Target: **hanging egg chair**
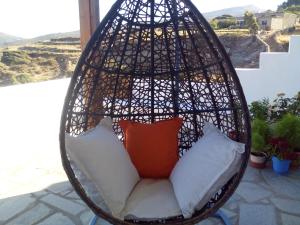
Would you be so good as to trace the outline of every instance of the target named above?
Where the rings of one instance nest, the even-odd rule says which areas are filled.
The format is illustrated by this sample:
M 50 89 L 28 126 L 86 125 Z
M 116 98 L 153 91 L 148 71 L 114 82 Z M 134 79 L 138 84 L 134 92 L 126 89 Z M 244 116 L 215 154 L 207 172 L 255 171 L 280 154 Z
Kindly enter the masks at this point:
M 117 0 L 99 26 L 87 45 L 79 61 L 71 81 L 67 94 L 62 115 L 60 133 L 60 145 L 63 165 L 70 181 L 76 191 L 85 203 L 92 209 L 95 214 L 113 224 L 194 224 L 214 214 L 230 197 L 237 187 L 244 173 L 250 153 L 250 126 L 247 105 L 238 77 L 224 48 L 208 23 L 190 0 Z M 118 122 L 122 119 L 126 119 L 144 123 L 149 123 L 180 116 L 184 121 L 179 133 L 179 153 L 180 157 L 191 148 L 193 142 L 203 135 L 202 129 L 205 121 L 210 121 L 226 135 L 231 135 L 237 141 L 245 143 L 245 151 L 243 155 L 239 172 L 223 186 L 202 209 L 195 212 L 191 218 L 184 218 L 180 216 L 163 220 L 154 220 L 146 222 L 121 220 L 114 217 L 94 202 L 78 177 L 74 168 L 71 164 L 72 160 L 67 154 L 65 144 L 65 132 L 76 136 L 96 126 L 103 117 L 112 117 L 114 133 L 123 141 L 123 134 Z

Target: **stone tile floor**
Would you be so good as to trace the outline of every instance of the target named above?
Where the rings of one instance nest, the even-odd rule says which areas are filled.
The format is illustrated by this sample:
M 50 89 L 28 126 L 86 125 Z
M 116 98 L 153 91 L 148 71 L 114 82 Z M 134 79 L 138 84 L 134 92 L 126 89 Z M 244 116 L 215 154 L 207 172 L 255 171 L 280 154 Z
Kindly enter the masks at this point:
M 74 225 L 87 224 L 93 214 L 79 198 L 69 183 L 61 165 L 58 144 L 58 135 L 60 114 L 69 79 L 62 80 L 4 88 L 0 88 L 0 100 L 1 104 L 0 113 L 0 218 L 0 225 Z M 288 176 L 279 176 L 273 173 L 271 169 L 257 170 L 249 167 L 243 179 L 236 192 L 223 208 L 233 224 L 248 225 L 300 225 L 300 170 L 291 171 Z M 211 218 L 199 224 L 204 225 L 216 225 L 221 224 L 218 219 Z M 105 221 L 99 220 L 98 225 L 108 225 Z
M 288 176 L 278 176 L 273 173 L 271 169 L 266 169 L 260 171 L 249 167 L 242 182 L 235 193 L 222 209 L 230 219 L 232 224 L 249 225 L 300 225 L 300 171 L 291 171 Z M 32 192 L 28 189 L 28 193 L 8 197 L 0 198 L 0 224 L 7 225 L 27 225 L 31 224 L 46 225 L 73 225 L 88 224 L 89 220 L 92 218 L 93 214 L 80 199 L 67 180 L 51 185 L 41 190 Z M 217 225 L 221 224 L 219 219 L 211 218 L 200 223 L 202 225 Z M 97 224 L 105 225 L 110 223 L 100 220 Z

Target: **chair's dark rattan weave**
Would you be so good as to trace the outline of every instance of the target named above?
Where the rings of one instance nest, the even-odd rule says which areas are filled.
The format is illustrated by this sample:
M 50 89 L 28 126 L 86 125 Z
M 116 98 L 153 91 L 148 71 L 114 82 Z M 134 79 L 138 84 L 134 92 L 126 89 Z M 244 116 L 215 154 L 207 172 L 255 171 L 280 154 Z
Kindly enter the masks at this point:
M 114 224 L 122 224 L 143 223 L 138 221 L 121 221 L 104 212 L 90 199 L 75 176 L 70 165 L 65 148 L 65 132 L 77 135 L 96 125 L 102 117 L 109 116 L 113 119 L 115 132 L 119 137 L 123 135 L 118 124 L 119 119 L 128 119 L 141 122 L 149 123 L 177 116 L 183 117 L 184 122 L 179 135 L 179 155 L 183 155 L 202 134 L 203 121 L 211 121 L 226 134 L 235 134 L 237 140 L 246 143 L 246 149 L 239 173 L 232 178 L 211 200 L 203 209 L 198 211 L 189 219 L 184 219 L 180 216 L 176 218 L 147 222 L 155 224 L 193 224 L 208 217 L 224 204 L 232 194 L 238 185 L 246 167 L 250 148 L 250 130 L 248 110 L 244 95 L 236 73 L 223 47 L 207 22 L 190 0 L 117 0 L 92 37 L 82 55 L 72 78 L 66 99 L 62 117 L 60 138 L 62 159 L 64 167 L 72 184 L 79 195 L 96 214 Z

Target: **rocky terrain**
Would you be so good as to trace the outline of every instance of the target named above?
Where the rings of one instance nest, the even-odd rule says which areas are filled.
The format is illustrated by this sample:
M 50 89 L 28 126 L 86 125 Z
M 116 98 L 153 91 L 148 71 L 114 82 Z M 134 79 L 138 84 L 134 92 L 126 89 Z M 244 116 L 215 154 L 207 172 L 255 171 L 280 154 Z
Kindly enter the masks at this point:
M 218 33 L 219 38 L 222 43 L 224 46 L 232 61 L 234 67 L 237 68 L 258 68 L 259 66 L 259 60 L 260 52 L 262 52 L 266 51 L 266 46 L 254 36 L 247 34 L 242 34 L 222 33 Z

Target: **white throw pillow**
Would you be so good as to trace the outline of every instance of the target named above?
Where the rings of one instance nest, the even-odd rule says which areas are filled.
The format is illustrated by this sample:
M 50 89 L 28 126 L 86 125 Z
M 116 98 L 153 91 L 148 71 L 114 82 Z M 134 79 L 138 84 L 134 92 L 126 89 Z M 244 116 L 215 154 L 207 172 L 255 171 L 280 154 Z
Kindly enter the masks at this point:
M 155 219 L 166 219 L 172 217 L 181 215 L 181 211 L 176 199 L 172 186 L 171 182 L 167 179 L 142 179 L 135 187 L 127 201 L 126 205 L 122 213 L 123 217 L 126 219 L 137 219 L 141 221 L 147 221 Z
M 196 142 L 192 147 L 177 163 L 171 174 L 170 179 L 172 183 L 176 197 L 182 211 L 183 216 L 186 218 L 190 218 L 196 210 L 200 209 L 219 191 L 240 168 L 241 164 L 241 157 L 245 150 L 245 145 L 234 141 L 225 136 L 222 132 L 213 125 L 209 123 L 205 123 L 203 137 Z
M 114 216 L 120 217 L 121 210 L 122 211 L 131 192 L 140 178 L 136 169 L 132 163 L 128 154 L 121 142 L 113 132 L 111 128 L 111 121 L 109 126 L 109 119 L 104 119 L 94 128 L 76 137 L 73 137 L 68 134 L 65 135 L 66 139 L 66 149 L 71 159 L 75 161 L 82 171 L 94 182 L 102 197 Z

